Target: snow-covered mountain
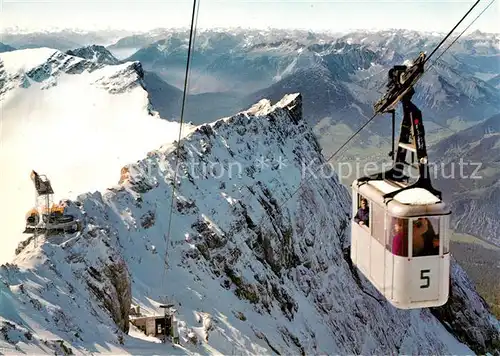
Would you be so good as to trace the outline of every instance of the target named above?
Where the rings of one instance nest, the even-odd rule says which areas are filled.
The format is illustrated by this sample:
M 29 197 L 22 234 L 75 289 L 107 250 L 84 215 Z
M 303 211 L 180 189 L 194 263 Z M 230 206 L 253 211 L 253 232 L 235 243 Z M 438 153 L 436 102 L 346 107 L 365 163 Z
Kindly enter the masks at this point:
M 34 204 L 34 189 L 28 175 L 32 169 L 45 171 L 52 179 L 57 199 L 77 192 L 99 189 L 115 182 L 116 172 L 126 163 L 143 157 L 152 145 L 160 145 L 178 137 L 178 123 L 168 122 L 168 117 L 160 118 L 154 111 L 144 84 L 142 67 L 137 61 L 111 66 L 90 61 L 47 48 L 12 51 L 0 54 L 0 123 L 2 129 L 0 133 L 0 164 L 2 171 L 0 178 L 0 195 L 9 203 L 9 207 L 0 216 L 3 236 L 10 236 L 2 240 L 1 262 L 8 261 L 22 236 L 25 212 Z
M 159 114 L 162 117 L 174 120 L 178 120 L 181 112 L 182 94 L 181 90 L 169 84 L 160 78 L 156 73 L 144 70 L 140 64 L 141 77 L 141 81 L 148 94 L 148 98 L 150 103 Z M 114 65 L 123 63 L 112 55 L 104 46 L 94 45 L 68 50 L 66 54 L 88 60 L 103 65 Z
M 351 265 L 348 250 L 350 204 L 348 191 L 340 185 L 335 175 L 322 179 L 302 180 L 304 162 L 324 162 L 312 130 L 302 118 L 302 97 L 294 93 L 273 106 L 265 99 L 245 112 L 201 126 L 181 139 L 180 163 L 177 167 L 175 145 L 169 144 L 150 151 L 146 157 L 123 168 L 119 184 L 97 192 L 83 194 L 68 203 L 72 212 L 84 221 L 84 231 L 72 235 L 44 238 L 28 242 L 11 263 L 1 267 L 0 346 L 8 352 L 51 353 L 71 349 L 72 353 L 195 354 L 374 354 L 464 354 L 493 352 L 498 349 L 500 326 L 459 267 L 453 262 L 451 300 L 446 306 L 432 310 L 399 311 L 391 307 Z M 175 305 L 181 346 L 162 345 L 142 336 L 128 321 L 130 305 L 138 305 L 144 314 L 159 313 L 158 304 L 167 301 Z M 175 195 L 172 187 L 176 168 L 179 172 Z M 292 195 L 302 181 L 302 189 Z
M 186 105 L 184 113 L 184 121 L 196 124 L 208 122 L 224 116 L 228 116 L 235 112 L 235 108 L 242 107 L 240 97 L 225 93 L 215 93 L 193 94 L 188 93 L 186 100 Z M 180 121 L 183 92 L 176 87 L 171 85 L 154 72 L 143 69 L 141 64 L 142 81 L 143 85 L 147 91 L 149 101 L 154 109 L 159 113 L 160 117 L 168 118 L 174 121 Z M 75 49 L 65 52 L 70 55 L 86 59 L 99 64 L 118 64 L 123 62 L 114 57 L 104 46 L 90 46 Z

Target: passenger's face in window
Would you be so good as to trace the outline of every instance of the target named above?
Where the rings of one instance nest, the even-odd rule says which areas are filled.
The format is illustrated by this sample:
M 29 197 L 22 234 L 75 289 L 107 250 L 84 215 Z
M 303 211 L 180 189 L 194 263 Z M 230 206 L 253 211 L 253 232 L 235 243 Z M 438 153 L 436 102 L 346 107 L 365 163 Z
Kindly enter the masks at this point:
M 418 220 L 413 223 L 413 234 L 422 234 L 427 231 L 427 223 L 426 219 L 420 218 Z
M 394 229 L 395 233 L 398 233 L 402 231 L 402 223 L 400 221 L 396 221 L 396 223 L 394 225 Z
M 361 200 L 361 208 L 365 209 L 366 207 L 366 202 L 363 200 Z

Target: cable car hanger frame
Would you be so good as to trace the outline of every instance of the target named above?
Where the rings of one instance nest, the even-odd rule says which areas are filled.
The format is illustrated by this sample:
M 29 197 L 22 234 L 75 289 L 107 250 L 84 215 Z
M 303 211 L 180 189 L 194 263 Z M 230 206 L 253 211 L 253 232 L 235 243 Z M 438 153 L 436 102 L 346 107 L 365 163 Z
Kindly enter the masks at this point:
M 390 153 L 393 157 L 393 167 L 388 170 L 359 178 L 358 183 L 364 184 L 371 180 L 387 180 L 397 182 L 409 182 L 409 177 L 404 174 L 403 170 L 405 165 L 410 165 L 406 161 L 406 157 L 408 150 L 416 154 L 419 173 L 419 177 L 416 182 L 400 189 L 384 195 L 384 199 L 391 199 L 402 191 L 415 188 L 423 188 L 441 199 L 441 192 L 433 187 L 430 178 L 424 128 L 422 120 L 422 114 L 416 105 L 412 103 L 411 99 L 415 92 L 413 86 L 424 73 L 425 54 L 421 53 L 410 67 L 402 65 L 397 65 L 389 70 L 388 79 L 388 92 L 378 101 L 374 105 L 376 114 L 383 113 L 392 113 L 393 127 L 392 137 L 394 143 L 394 131 L 395 107 L 400 101 L 403 109 L 403 117 L 396 155 Z

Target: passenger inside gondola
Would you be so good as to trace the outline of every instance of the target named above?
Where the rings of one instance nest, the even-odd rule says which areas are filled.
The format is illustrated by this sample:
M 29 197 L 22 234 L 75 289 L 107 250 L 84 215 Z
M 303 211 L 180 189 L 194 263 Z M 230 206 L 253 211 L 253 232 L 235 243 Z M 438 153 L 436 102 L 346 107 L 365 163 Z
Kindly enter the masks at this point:
M 399 218 L 393 218 L 393 231 L 394 235 L 392 243 L 392 253 L 395 255 L 406 257 L 408 256 L 408 220 Z
M 360 201 L 360 206 L 354 218 L 354 221 L 360 225 L 363 225 L 369 227 L 369 210 L 368 203 L 366 198 L 361 198 Z
M 413 222 L 413 256 L 417 257 L 422 256 L 439 255 L 439 238 L 438 234 L 436 234 L 432 224 L 428 218 L 420 218 Z

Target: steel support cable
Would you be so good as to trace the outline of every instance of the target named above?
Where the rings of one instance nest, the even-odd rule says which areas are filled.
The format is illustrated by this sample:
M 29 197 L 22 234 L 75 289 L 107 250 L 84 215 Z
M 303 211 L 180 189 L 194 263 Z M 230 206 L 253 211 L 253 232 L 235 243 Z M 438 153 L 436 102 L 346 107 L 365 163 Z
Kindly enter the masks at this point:
M 196 34 L 197 24 L 198 18 L 199 0 L 193 0 L 193 4 L 190 29 L 185 76 L 181 109 L 179 131 L 176 150 L 176 154 L 171 202 L 169 217 L 167 234 L 165 236 L 165 248 L 164 265 L 162 283 L 162 288 L 163 290 L 164 281 L 168 264 L 168 245 L 170 240 L 172 216 L 174 207 L 175 195 L 180 154 L 180 145 L 182 137 L 182 130 L 184 119 L 185 108 L 188 90 L 190 71 L 190 66 L 192 58 L 192 52 L 194 49 L 194 45 Z

